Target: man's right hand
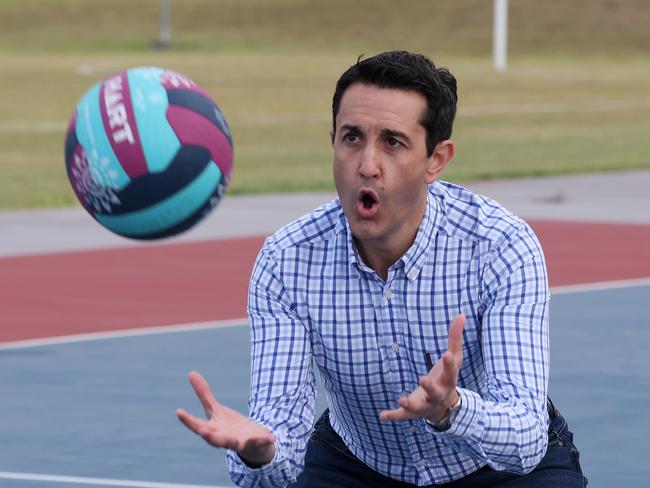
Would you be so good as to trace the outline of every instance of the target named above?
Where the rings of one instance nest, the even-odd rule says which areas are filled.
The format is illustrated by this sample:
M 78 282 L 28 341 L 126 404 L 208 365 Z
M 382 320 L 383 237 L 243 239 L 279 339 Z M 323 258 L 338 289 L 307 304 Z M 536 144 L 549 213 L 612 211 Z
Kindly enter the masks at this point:
M 206 380 L 197 372 L 191 372 L 188 379 L 202 404 L 208 420 L 193 416 L 183 409 L 178 409 L 175 414 L 185 426 L 203 438 L 206 442 L 215 447 L 230 449 L 236 451 L 246 464 L 254 468 L 259 467 L 271 461 L 275 454 L 275 437 L 269 430 L 236 411 L 218 403 L 215 399 Z

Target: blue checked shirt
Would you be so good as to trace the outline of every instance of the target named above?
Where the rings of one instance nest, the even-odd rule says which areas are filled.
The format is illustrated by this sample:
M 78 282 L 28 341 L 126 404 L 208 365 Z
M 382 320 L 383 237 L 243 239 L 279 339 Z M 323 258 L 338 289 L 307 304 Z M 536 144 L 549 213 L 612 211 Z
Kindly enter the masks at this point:
M 546 398 L 549 357 L 548 322 L 549 292 L 544 258 L 538 240 L 526 223 L 491 200 L 444 181 L 431 184 L 425 213 L 412 246 L 389 270 L 385 282 L 360 259 L 338 199 L 289 224 L 267 239 L 257 259 L 250 284 L 249 305 L 252 347 L 250 416 L 276 435 L 276 453 L 271 462 L 257 469 L 248 468 L 231 450 L 227 456 L 232 481 L 242 486 L 280 487 L 297 478 L 303 468 L 307 442 L 314 420 L 315 389 L 314 362 L 317 366 L 326 388 L 332 426 L 356 457 L 376 471 L 394 479 L 418 485 L 442 483 L 468 475 L 485 465 L 521 474 L 533 469 L 546 451 L 548 420 Z M 427 354 L 434 362 L 446 351 L 449 325 L 456 314 L 463 313 L 467 320 L 463 335 L 463 362 L 457 385 L 463 405 L 449 430 L 439 433 L 420 419 L 405 421 L 379 421 L 379 411 L 396 407 L 398 398 L 417 388 L 419 377 L 427 373 Z

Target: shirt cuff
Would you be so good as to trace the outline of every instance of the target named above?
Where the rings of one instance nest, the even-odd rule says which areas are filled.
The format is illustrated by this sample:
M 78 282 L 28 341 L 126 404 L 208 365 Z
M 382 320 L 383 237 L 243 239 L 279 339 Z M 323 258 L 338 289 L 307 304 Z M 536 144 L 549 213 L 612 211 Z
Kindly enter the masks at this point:
M 428 430 L 443 439 L 449 444 L 455 444 L 459 441 L 466 441 L 472 438 L 481 438 L 480 432 L 484 423 L 481 420 L 483 415 L 484 407 L 483 399 L 477 393 L 467 389 L 457 388 L 458 393 L 461 399 L 461 406 L 454 420 L 449 428 L 443 431 L 437 430 L 431 426 L 427 425 Z
M 239 456 L 235 451 L 227 450 L 226 458 L 231 478 L 234 482 L 240 486 L 274 486 L 281 487 L 286 485 L 289 480 L 286 475 L 282 467 L 281 457 L 279 453 L 280 448 L 276 440 L 274 457 L 267 463 L 257 468 L 253 468 L 247 465 Z M 258 484 L 263 479 L 264 483 Z

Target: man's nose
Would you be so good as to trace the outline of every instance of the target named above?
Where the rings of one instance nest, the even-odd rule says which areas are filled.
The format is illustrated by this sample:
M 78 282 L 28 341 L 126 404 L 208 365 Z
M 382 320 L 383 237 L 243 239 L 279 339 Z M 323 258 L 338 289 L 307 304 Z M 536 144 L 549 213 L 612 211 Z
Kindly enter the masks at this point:
M 376 150 L 373 145 L 368 144 L 364 149 L 361 155 L 361 159 L 359 168 L 359 172 L 361 176 L 368 178 L 373 178 L 377 177 L 380 173 L 380 163 L 378 159 L 378 155 Z

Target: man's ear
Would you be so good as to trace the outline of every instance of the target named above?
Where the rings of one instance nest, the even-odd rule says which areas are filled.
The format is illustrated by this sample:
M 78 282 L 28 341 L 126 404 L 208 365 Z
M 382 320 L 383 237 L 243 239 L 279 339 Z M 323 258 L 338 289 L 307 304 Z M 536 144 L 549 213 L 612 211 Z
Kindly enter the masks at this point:
M 448 139 L 438 143 L 434 149 L 433 153 L 429 157 L 427 163 L 427 171 L 425 177 L 425 183 L 430 184 L 437 180 L 440 174 L 450 160 L 453 158 L 455 146 L 452 140 Z
M 334 129 L 331 129 L 328 131 L 330 136 L 332 146 L 334 144 L 334 140 L 335 134 Z

